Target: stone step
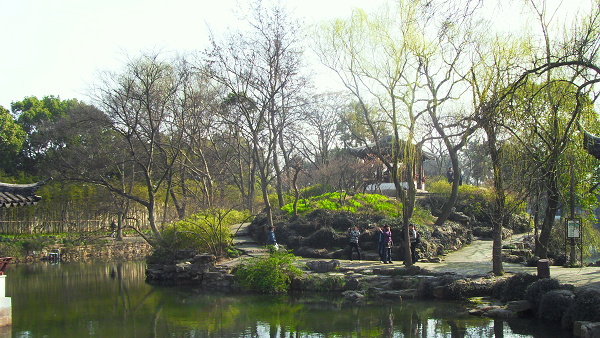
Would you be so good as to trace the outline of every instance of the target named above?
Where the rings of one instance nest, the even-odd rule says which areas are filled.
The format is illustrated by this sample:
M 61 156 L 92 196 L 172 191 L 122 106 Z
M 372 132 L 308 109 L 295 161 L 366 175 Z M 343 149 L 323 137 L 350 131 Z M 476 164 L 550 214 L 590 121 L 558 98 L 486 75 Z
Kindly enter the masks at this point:
M 258 246 L 258 244 L 254 239 L 249 236 L 243 236 L 241 237 L 235 237 L 233 238 L 233 242 L 234 246 L 242 245 L 247 244 L 253 244 L 257 246 Z
M 243 252 L 248 253 L 267 252 L 269 251 L 262 247 L 252 246 L 236 246 L 236 249 Z
M 231 226 L 231 230 L 235 237 L 242 236 L 246 236 L 250 235 L 248 228 L 248 226 L 251 224 L 249 223 L 245 223 L 241 224 L 236 224 Z

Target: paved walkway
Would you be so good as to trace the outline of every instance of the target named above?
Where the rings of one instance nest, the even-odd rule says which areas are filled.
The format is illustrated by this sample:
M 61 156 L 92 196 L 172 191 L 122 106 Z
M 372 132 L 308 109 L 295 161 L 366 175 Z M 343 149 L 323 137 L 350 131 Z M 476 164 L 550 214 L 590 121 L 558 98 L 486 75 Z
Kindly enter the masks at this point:
M 474 277 L 488 275 L 493 271 L 492 258 L 492 240 L 478 240 L 473 240 L 473 243 L 445 256 L 441 263 L 427 263 L 419 262 L 415 264 L 420 267 L 436 273 L 450 273 L 465 276 Z M 600 267 L 566 268 L 559 266 L 550 266 L 550 275 L 563 283 L 578 286 L 592 286 L 600 289 Z M 234 245 L 247 256 L 258 256 L 267 254 L 265 249 L 252 240 L 247 230 L 247 224 L 233 226 L 232 230 L 235 235 L 236 229 L 240 229 L 234 237 Z M 396 263 L 392 265 L 379 263 L 379 261 L 365 261 L 359 262 L 339 259 L 341 266 L 346 268 L 365 269 L 376 267 L 389 269 L 403 265 L 401 263 Z M 537 267 L 527 267 L 523 265 L 503 262 L 503 268 L 506 274 L 514 274 L 520 272 L 526 272 L 537 275 Z M 517 235 L 504 241 L 504 244 L 519 242 L 526 235 Z M 229 265 L 236 265 L 237 259 L 225 263 Z M 302 258 L 298 261 L 301 263 L 312 259 Z

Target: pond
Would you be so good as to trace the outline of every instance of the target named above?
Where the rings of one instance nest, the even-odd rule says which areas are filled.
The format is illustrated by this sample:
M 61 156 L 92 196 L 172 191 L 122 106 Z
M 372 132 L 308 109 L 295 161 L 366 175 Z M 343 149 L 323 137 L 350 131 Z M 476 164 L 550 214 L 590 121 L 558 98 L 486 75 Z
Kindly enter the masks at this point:
M 401 303 L 384 303 L 360 306 L 345 303 L 339 296 L 318 294 L 272 296 L 206 291 L 198 287 L 157 287 L 145 283 L 145 262 L 126 262 L 126 263 L 60 264 L 43 264 L 12 266 L 7 267 L 6 295 L 12 298 L 12 324 L 0 337 L 36 338 L 41 337 L 241 337 L 518 337 L 571 337 L 570 333 L 562 331 L 558 325 L 529 320 L 500 321 L 466 315 L 460 302 L 406 301 Z

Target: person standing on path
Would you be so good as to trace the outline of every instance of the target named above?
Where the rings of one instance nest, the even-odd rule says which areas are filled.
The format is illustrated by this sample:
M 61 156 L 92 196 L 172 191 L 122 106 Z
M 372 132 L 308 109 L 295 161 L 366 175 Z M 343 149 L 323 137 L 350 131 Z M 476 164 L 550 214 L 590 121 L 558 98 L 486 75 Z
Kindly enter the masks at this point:
M 380 257 L 380 263 L 384 263 L 385 257 L 385 246 L 383 240 L 383 232 L 381 228 L 377 227 L 376 229 L 378 236 L 378 253 Z
M 411 253 L 412 263 L 416 263 L 416 255 L 415 251 L 416 249 L 418 237 L 414 224 L 409 224 L 409 229 L 410 249 Z
M 278 250 L 278 246 L 274 232 L 274 227 L 272 226 L 270 226 L 268 230 L 267 237 L 267 245 L 272 246 L 276 249 L 275 250 L 276 252 Z
M 454 172 L 452 167 L 449 167 L 449 168 L 446 175 L 447 175 L 447 179 L 449 184 L 452 184 L 453 182 L 454 176 Z
M 350 239 L 349 244 L 350 245 L 349 252 L 349 260 L 352 261 L 352 257 L 353 249 L 355 247 L 358 254 L 358 258 L 360 262 L 361 260 L 361 250 L 358 243 L 358 239 L 360 234 L 359 226 L 355 226 L 354 230 L 351 230 L 351 228 L 348 228 L 349 235 Z
M 385 224 L 383 229 L 382 232 L 382 242 L 384 254 L 383 257 L 383 263 L 386 264 L 388 263 L 393 264 L 391 256 L 392 252 L 392 235 L 389 224 Z
M 117 225 L 115 221 L 113 220 L 110 225 L 112 233 L 110 235 L 111 238 L 115 238 L 116 237 Z

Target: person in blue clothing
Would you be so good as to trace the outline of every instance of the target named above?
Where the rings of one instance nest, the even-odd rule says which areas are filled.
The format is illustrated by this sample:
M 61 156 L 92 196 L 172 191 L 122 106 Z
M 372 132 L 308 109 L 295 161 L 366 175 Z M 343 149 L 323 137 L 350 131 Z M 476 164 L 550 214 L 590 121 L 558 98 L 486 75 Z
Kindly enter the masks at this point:
M 275 247 L 275 250 L 278 250 L 278 246 L 274 232 L 274 227 L 272 226 L 270 226 L 268 231 L 267 238 L 267 245 L 271 245 Z

